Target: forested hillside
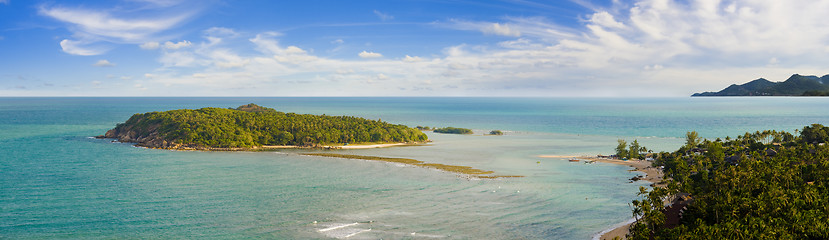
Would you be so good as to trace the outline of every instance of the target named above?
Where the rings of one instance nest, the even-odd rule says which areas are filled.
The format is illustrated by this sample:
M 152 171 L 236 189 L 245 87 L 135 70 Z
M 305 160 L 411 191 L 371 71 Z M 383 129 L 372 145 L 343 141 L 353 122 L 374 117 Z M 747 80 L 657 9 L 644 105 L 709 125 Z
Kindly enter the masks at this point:
M 631 227 L 631 239 L 829 239 L 829 145 L 829 127 L 814 124 L 794 133 L 771 131 L 747 133 L 734 139 L 699 140 L 689 132 L 686 145 L 671 153 L 660 153 L 654 164 L 664 167 L 665 178 L 669 179 L 667 188 L 641 189 L 642 200 L 634 201 L 635 208 L 634 213 L 641 219 Z M 675 195 L 688 196 L 673 202 L 674 206 L 665 209 L 662 198 Z
M 763 78 L 757 79 L 741 85 L 733 84 L 726 88 L 718 92 L 706 92 L 693 94 L 694 97 L 711 96 L 826 96 L 829 92 L 829 74 L 822 77 L 812 76 L 806 76 L 795 74 L 782 82 L 772 82 Z

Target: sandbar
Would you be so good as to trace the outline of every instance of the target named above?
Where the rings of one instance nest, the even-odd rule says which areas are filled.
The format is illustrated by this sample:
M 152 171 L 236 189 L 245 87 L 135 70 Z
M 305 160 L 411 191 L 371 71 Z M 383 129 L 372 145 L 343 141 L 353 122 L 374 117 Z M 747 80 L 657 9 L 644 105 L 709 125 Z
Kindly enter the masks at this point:
M 373 144 L 369 143 L 365 144 L 360 143 L 356 144 L 340 145 L 328 145 L 308 147 L 299 146 L 291 145 L 266 145 L 256 148 L 260 148 L 265 150 L 274 149 L 285 149 L 308 148 L 313 148 L 336 149 L 363 149 L 382 148 L 402 146 L 411 146 L 422 145 L 425 143 L 415 142 L 405 142 L 401 143 L 383 143 Z
M 361 144 L 352 144 L 340 146 L 333 147 L 331 148 L 344 149 L 363 149 L 378 148 L 382 148 L 400 146 L 406 146 L 417 145 L 420 143 L 389 143 L 385 144 L 369 144 L 365 145 Z
M 464 175 L 471 178 L 487 179 L 508 178 L 518 178 L 524 176 L 514 175 L 491 175 L 495 172 L 485 170 L 477 169 L 467 166 L 448 165 L 436 163 L 427 163 L 418 160 L 405 158 L 396 158 L 372 156 L 355 155 L 347 154 L 325 153 L 304 153 L 303 155 L 309 156 L 328 157 L 365 160 L 376 161 L 391 162 L 411 165 L 419 167 L 435 169 L 447 172 L 450 172 Z

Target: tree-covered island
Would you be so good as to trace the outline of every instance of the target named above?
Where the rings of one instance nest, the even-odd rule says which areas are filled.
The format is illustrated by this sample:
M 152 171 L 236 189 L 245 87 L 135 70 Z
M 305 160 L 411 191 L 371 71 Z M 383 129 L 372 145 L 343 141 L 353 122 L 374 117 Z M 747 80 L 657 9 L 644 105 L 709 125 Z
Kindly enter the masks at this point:
M 448 127 L 443 127 L 445 128 L 437 128 L 433 129 L 433 132 L 437 133 L 454 134 L 473 134 L 473 130 L 464 128 Z
M 362 143 L 416 143 L 428 141 L 428 137 L 419 130 L 402 125 L 391 124 L 382 121 L 348 116 L 334 116 L 287 113 L 249 103 L 234 109 L 215 108 L 185 109 L 135 114 L 124 123 L 118 124 L 104 135 L 98 137 L 118 139 L 118 141 L 136 143 L 140 146 L 155 148 L 175 149 L 222 150 L 229 149 L 249 149 L 265 146 L 284 146 L 317 147 L 327 145 L 336 145 Z

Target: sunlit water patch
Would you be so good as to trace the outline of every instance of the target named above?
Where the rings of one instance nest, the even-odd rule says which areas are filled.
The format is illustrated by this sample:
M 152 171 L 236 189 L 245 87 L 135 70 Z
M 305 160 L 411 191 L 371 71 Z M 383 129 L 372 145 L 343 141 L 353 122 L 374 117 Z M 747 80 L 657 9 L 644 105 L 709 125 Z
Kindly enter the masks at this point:
M 611 152 L 618 139 L 636 140 L 654 150 L 671 150 L 682 144 L 685 131 L 698 130 L 706 137 L 738 134 L 746 128 L 773 129 L 794 129 L 808 123 L 828 123 L 829 113 L 813 110 L 826 108 L 829 103 L 819 99 L 669 99 L 664 101 L 596 99 L 337 98 L 1 98 L 0 109 L 0 238 L 21 239 L 65 238 L 137 238 L 398 239 L 588 239 L 596 233 L 630 217 L 629 204 L 642 182 L 628 183 L 628 179 L 637 174 L 620 165 L 571 163 L 563 159 L 537 157 L 541 155 L 590 155 Z M 103 139 L 92 139 L 135 113 L 183 108 L 232 107 L 251 102 L 289 112 L 360 116 L 409 125 L 452 126 L 476 129 L 476 135 L 448 135 L 428 133 L 433 142 L 425 146 L 336 151 L 345 154 L 410 158 L 425 162 L 474 167 L 504 175 L 521 175 L 526 177 L 489 180 L 408 165 L 350 159 L 303 156 L 298 154 L 325 150 L 287 150 L 280 152 L 196 152 L 147 149 Z M 494 128 L 507 132 L 504 136 L 481 136 Z

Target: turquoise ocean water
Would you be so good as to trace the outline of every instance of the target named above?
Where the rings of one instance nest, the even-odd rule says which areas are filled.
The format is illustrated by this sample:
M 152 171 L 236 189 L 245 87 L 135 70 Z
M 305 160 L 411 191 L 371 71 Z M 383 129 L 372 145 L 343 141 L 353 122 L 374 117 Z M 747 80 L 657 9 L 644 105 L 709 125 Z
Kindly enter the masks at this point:
M 96 239 L 129 238 L 160 239 L 179 238 L 242 239 L 589 239 L 603 229 L 630 218 L 629 203 L 642 183 L 629 183 L 627 179 L 638 174 L 623 166 L 608 164 L 574 164 L 560 159 L 536 157 L 540 155 L 590 155 L 611 152 L 619 138 L 638 140 L 651 149 L 670 151 L 682 144 L 685 132 L 695 130 L 707 138 L 734 136 L 749 131 L 768 129 L 791 131 L 812 123 L 829 124 L 829 98 L 668 98 L 664 99 L 482 98 L 0 98 L 0 239 Z M 453 174 L 398 164 L 296 155 L 313 150 L 288 150 L 281 152 L 188 152 L 146 149 L 89 137 L 99 135 L 136 113 L 186 108 L 233 107 L 252 102 L 286 112 L 356 116 L 408 125 L 467 127 L 477 130 L 475 136 L 428 134 L 434 142 L 426 146 L 340 151 L 351 154 L 412 158 L 427 162 L 470 166 L 506 175 L 525 175 L 524 179 L 472 180 Z M 506 136 L 482 136 L 493 128 L 507 132 Z

